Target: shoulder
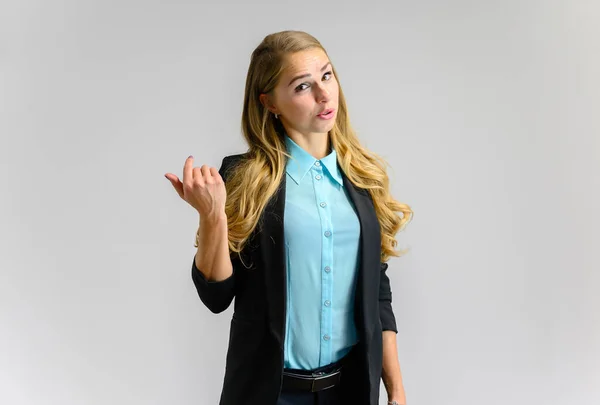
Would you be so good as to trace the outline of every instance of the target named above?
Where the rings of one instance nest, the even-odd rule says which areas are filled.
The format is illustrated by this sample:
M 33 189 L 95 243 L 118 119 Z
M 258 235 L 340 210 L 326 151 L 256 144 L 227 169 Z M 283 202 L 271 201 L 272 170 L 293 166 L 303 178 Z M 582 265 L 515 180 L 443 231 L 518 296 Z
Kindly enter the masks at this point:
M 241 161 L 246 158 L 247 158 L 248 154 L 249 153 L 242 153 L 240 154 L 236 154 L 224 156 L 221 164 L 222 168 L 228 169 L 229 167 L 233 166 Z
M 243 153 L 239 154 L 228 155 L 224 156 L 219 170 L 219 174 L 224 178 L 224 181 L 227 176 L 227 172 L 248 156 L 248 153 Z
M 244 153 L 229 155 L 224 156 L 223 161 L 224 162 L 234 163 L 247 157 L 248 155 L 247 151 L 246 153 Z

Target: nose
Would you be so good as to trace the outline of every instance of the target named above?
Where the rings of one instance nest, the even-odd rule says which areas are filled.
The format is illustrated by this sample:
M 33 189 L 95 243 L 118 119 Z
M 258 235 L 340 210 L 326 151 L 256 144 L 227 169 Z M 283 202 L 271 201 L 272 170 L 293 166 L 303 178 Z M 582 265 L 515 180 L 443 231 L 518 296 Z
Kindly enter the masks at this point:
M 317 93 L 317 102 L 324 103 L 328 102 L 330 99 L 330 93 L 323 83 L 318 86 L 319 91 Z

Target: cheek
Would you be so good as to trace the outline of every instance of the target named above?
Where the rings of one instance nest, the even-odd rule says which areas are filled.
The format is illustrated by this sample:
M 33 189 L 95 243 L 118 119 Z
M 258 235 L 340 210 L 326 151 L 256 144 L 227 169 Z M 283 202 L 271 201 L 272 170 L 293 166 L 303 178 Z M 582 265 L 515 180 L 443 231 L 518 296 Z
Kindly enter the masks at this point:
M 299 117 L 310 115 L 312 114 L 313 108 L 310 100 L 306 97 L 296 97 L 289 105 L 292 115 Z
M 339 88 L 337 82 L 336 82 L 333 87 L 331 92 L 331 96 L 337 100 L 339 95 Z

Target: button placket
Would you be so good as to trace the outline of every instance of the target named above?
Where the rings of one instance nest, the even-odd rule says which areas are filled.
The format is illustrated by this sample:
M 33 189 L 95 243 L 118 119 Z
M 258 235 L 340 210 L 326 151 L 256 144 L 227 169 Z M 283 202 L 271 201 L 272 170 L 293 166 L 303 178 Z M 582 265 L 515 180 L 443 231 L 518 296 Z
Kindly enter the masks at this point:
M 321 225 L 321 233 L 322 247 L 321 264 L 324 270 L 321 274 L 321 304 L 322 312 L 320 328 L 321 328 L 321 356 L 320 360 L 323 365 L 331 362 L 332 352 L 332 312 L 330 308 L 332 304 L 333 280 L 330 267 L 324 265 L 332 263 L 333 257 L 333 243 L 331 217 L 331 213 L 327 203 L 327 188 L 331 186 L 325 177 L 323 165 L 316 161 L 312 168 L 313 181 L 313 185 L 315 193 L 315 202 L 319 208 L 318 213 Z

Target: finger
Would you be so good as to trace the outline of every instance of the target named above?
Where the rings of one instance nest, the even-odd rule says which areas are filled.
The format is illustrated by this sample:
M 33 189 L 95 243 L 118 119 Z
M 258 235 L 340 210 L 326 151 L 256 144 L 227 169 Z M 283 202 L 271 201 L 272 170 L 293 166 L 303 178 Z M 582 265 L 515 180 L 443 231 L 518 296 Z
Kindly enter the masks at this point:
M 178 177 L 175 175 L 171 173 L 166 173 L 165 176 L 169 181 L 174 182 L 179 181 Z
M 180 197 L 184 199 L 183 184 L 178 177 L 170 173 L 169 173 L 164 176 L 171 182 L 171 183 Z
M 186 160 L 184 165 L 183 176 L 183 184 L 190 186 L 192 185 L 193 179 L 193 170 L 192 172 L 194 160 L 193 156 L 190 155 Z
M 204 179 L 208 182 L 212 181 L 212 176 L 210 172 L 210 167 L 207 165 L 202 165 L 201 169 L 202 173 Z
M 203 187 L 204 187 L 205 183 L 203 176 L 203 174 L 200 167 L 194 167 L 193 170 L 193 182 Z
M 211 175 L 216 179 L 220 178 L 220 175 L 217 168 L 213 167 L 211 167 L 210 170 Z

